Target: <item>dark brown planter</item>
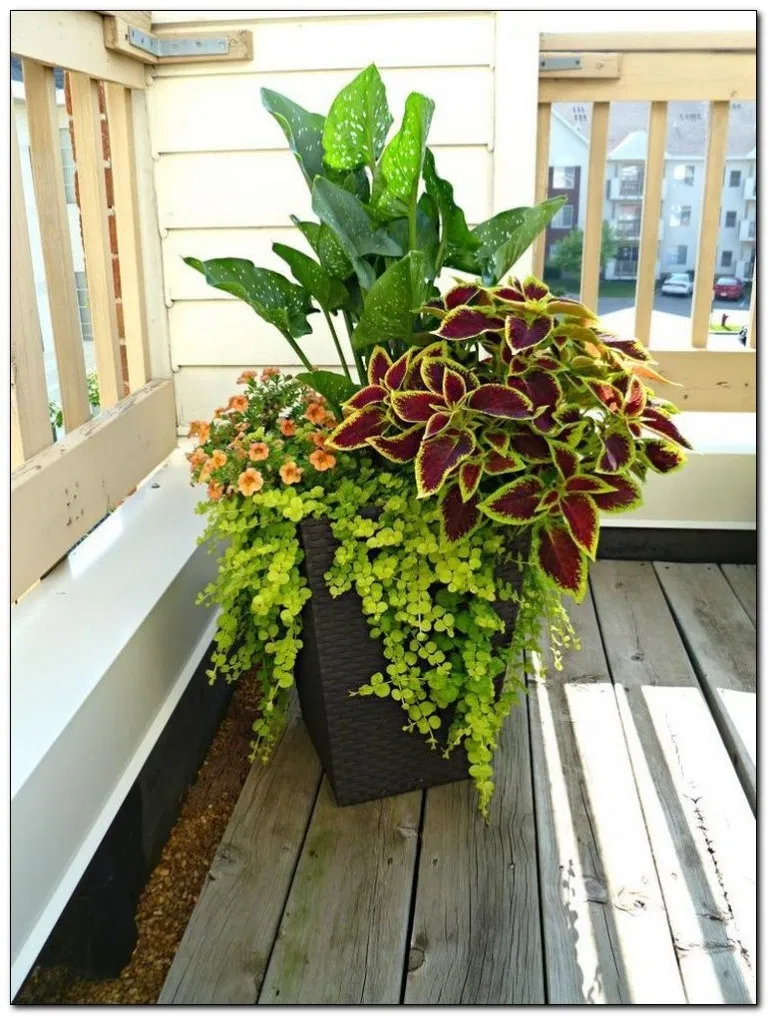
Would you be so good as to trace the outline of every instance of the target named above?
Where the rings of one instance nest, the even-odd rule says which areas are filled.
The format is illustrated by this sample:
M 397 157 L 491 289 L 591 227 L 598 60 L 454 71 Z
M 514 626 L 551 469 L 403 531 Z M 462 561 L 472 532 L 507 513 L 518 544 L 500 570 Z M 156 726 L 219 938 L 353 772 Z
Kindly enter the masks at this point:
M 350 696 L 349 692 L 367 681 L 371 675 L 387 668 L 380 644 L 371 637 L 358 595 L 353 590 L 334 600 L 327 589 L 324 577 L 331 565 L 337 545 L 328 522 L 321 520 L 306 520 L 300 524 L 300 537 L 305 554 L 304 569 L 312 594 L 303 611 L 303 646 L 296 666 L 296 679 L 303 717 L 339 805 L 348 805 L 468 778 L 468 763 L 463 749 L 454 751 L 450 759 L 445 759 L 440 751 L 431 749 L 420 734 L 403 731 L 405 717 L 400 704 L 388 698 Z M 510 601 L 498 605 L 509 632 L 517 616 L 517 605 Z M 506 565 L 502 576 L 520 589 L 523 573 L 514 565 Z M 515 546 L 526 552 L 527 538 Z

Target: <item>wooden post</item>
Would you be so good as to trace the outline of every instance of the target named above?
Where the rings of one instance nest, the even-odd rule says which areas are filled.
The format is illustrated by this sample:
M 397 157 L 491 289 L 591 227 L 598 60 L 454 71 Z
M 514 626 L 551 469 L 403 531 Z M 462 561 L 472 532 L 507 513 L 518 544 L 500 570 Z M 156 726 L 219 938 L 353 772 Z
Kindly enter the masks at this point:
M 667 104 L 663 102 L 651 102 L 642 214 L 641 237 L 636 292 L 635 335 L 642 342 L 649 346 L 656 277 L 656 264 L 661 207 L 667 125 Z
M 537 119 L 536 154 L 536 187 L 535 200 L 537 204 L 543 202 L 548 197 L 549 181 L 549 157 L 551 122 L 551 103 L 539 103 Z M 535 244 L 534 253 L 533 274 L 543 279 L 546 250 L 546 229 L 538 237 Z
M 11 468 L 15 469 L 29 458 L 52 444 L 53 436 L 49 414 L 43 349 L 21 173 L 21 161 L 12 100 L 11 102 L 11 266 L 12 270 L 11 293 Z
M 609 109 L 609 102 L 594 102 L 590 135 L 587 203 L 586 212 L 582 262 L 580 295 L 582 303 L 596 311 L 598 299 L 604 199 L 604 187 L 608 129 Z
M 75 286 L 75 276 L 66 203 L 53 69 L 26 58 L 23 62 L 23 76 L 30 141 L 31 161 L 54 341 L 64 424 L 67 431 L 71 431 L 90 418 L 83 344 Z
M 113 406 L 123 396 L 123 382 L 119 346 L 106 194 L 105 173 L 97 83 L 86 75 L 71 72 L 70 79 L 82 231 L 88 290 L 92 321 L 101 406 Z

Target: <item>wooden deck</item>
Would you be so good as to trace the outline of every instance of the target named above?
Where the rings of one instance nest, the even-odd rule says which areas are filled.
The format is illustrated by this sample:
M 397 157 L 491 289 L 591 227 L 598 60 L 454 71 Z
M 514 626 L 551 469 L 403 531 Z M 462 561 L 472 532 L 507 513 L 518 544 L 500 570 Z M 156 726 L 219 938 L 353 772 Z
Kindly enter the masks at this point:
M 497 761 L 497 789 L 489 826 L 477 817 L 471 784 L 460 783 L 344 809 L 337 808 L 300 720 L 292 722 L 270 766 L 254 765 L 165 984 L 160 1003 L 502 1004 L 657 1003 L 747 1003 L 755 1001 L 756 919 L 755 738 L 756 578 L 755 567 L 601 561 L 593 567 L 590 598 L 571 612 L 584 646 L 543 682 L 530 674 L 530 696 L 508 721 Z

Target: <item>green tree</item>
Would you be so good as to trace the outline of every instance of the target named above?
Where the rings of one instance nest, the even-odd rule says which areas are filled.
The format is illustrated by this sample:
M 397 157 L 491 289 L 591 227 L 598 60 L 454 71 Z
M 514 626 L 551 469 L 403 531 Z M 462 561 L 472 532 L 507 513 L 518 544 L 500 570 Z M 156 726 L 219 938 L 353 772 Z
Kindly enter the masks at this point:
M 580 274 L 583 254 L 583 231 L 579 228 L 575 228 L 560 242 L 555 253 L 552 258 L 552 264 L 566 274 L 575 275 Z M 607 261 L 615 257 L 618 249 L 618 241 L 613 228 L 609 222 L 604 221 L 602 225 L 602 237 L 600 257 L 600 267 L 603 271 Z

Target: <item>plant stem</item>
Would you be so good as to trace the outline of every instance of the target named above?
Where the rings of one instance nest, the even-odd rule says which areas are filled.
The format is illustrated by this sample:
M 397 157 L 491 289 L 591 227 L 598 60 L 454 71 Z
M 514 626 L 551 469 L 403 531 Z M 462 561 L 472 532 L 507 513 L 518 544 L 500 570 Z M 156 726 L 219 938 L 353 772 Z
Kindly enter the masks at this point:
M 308 372 L 313 372 L 313 367 L 299 345 L 287 331 L 281 332 Z
M 367 373 L 361 354 L 356 348 L 352 339 L 354 328 L 349 312 L 345 309 L 343 314 L 353 354 L 359 375 L 358 380 L 361 385 L 365 384 Z
M 342 367 L 347 378 L 351 381 L 351 375 L 343 353 L 339 338 L 330 315 L 327 311 L 323 310 L 324 315 L 331 333 L 339 358 Z

